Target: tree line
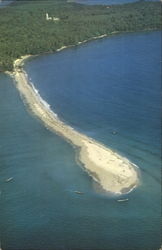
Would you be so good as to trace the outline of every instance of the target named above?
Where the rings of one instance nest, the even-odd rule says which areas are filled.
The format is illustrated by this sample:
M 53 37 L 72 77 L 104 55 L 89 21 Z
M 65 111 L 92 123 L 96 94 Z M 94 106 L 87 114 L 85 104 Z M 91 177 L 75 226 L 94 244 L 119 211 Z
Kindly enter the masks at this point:
M 135 3 L 119 5 L 106 6 L 88 6 L 72 3 L 68 3 L 64 0 L 42 1 L 33 0 L 35 1 L 18 1 L 7 7 L 0 10 L 0 71 L 12 70 L 14 60 L 24 55 L 29 54 L 33 55 L 48 52 L 53 52 L 60 47 L 77 43 L 90 38 L 104 34 L 111 34 L 114 32 L 126 32 L 150 30 L 161 29 L 161 23 L 160 2 L 146 2 L 140 1 Z M 47 13 L 51 16 L 59 17 L 61 19 L 57 22 L 51 21 L 47 21 L 44 14 Z

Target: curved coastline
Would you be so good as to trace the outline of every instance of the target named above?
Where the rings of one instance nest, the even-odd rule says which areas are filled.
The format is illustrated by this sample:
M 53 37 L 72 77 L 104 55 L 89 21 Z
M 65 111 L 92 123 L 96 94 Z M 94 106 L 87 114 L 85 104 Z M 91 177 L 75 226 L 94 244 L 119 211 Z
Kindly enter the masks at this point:
M 24 61 L 30 57 L 32 57 L 28 55 L 18 59 L 14 63 L 14 70 L 11 75 L 15 80 L 17 89 L 19 90 L 20 94 L 27 105 L 34 115 L 38 117 L 44 124 L 48 128 L 55 133 L 60 135 L 78 149 L 78 161 L 85 169 L 89 173 L 93 179 L 99 183 L 103 190 L 110 192 L 114 194 L 120 194 L 127 193 L 133 190 L 139 183 L 138 172 L 135 165 L 128 160 L 95 140 L 75 130 L 71 127 L 60 120 L 55 113 L 51 110 L 49 105 L 42 99 L 38 92 L 30 82 L 26 73 L 22 68 Z M 63 47 L 57 50 L 58 52 L 66 47 Z

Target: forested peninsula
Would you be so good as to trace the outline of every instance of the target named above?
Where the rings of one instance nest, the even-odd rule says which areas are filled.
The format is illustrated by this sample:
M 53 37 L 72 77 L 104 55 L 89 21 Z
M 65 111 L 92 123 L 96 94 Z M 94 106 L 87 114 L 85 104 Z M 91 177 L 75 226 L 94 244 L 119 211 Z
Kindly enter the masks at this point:
M 160 2 L 148 2 L 140 1 L 135 3 L 119 5 L 87 6 L 68 2 L 64 0 L 28 1 L 17 1 L 5 8 L 0 9 L 0 71 L 12 71 L 14 60 L 26 54 L 35 55 L 48 52 L 54 52 L 59 48 L 64 46 L 75 45 L 85 40 L 90 40 L 91 38 L 100 36 L 105 34 L 110 35 L 116 32 L 128 32 L 150 30 L 157 30 L 161 28 L 161 13 Z

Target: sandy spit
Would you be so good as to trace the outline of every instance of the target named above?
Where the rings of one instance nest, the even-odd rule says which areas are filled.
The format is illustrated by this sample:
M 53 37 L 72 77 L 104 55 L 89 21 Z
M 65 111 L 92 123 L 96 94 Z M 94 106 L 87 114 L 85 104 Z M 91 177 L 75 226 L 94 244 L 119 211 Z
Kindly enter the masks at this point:
M 138 173 L 136 166 L 127 159 L 123 157 L 91 138 L 81 133 L 76 131 L 71 127 L 66 124 L 60 120 L 57 116 L 45 103 L 42 99 L 37 91 L 36 92 L 30 82 L 26 73 L 22 68 L 25 60 L 31 56 L 28 55 L 14 61 L 14 70 L 12 74 L 11 74 L 15 81 L 16 86 L 28 107 L 44 124 L 48 128 L 54 132 L 60 135 L 78 149 L 79 149 L 78 160 L 89 174 L 91 175 L 93 179 L 99 183 L 103 190 L 116 194 L 127 193 L 129 192 L 137 186 L 139 182 Z M 65 47 L 58 50 L 59 51 L 65 48 Z

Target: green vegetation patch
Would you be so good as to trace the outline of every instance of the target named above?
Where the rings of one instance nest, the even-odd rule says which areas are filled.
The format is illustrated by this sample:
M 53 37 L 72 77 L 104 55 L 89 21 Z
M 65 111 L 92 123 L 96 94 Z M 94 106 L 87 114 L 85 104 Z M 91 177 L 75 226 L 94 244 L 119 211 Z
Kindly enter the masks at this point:
M 114 32 L 126 32 L 150 30 L 161 29 L 161 21 L 160 2 L 138 2 L 129 4 L 108 6 L 86 6 L 73 3 L 69 3 L 63 0 L 47 1 L 19 1 L 5 8 L 0 9 L 0 71 L 11 70 L 13 69 L 13 62 L 15 59 L 27 54 L 35 55 L 47 52 L 53 52 L 60 47 L 68 45 L 76 44 L 86 39 L 105 34 L 111 34 Z M 50 17 L 58 17 L 60 21 L 46 20 L 46 13 L 48 13 Z

